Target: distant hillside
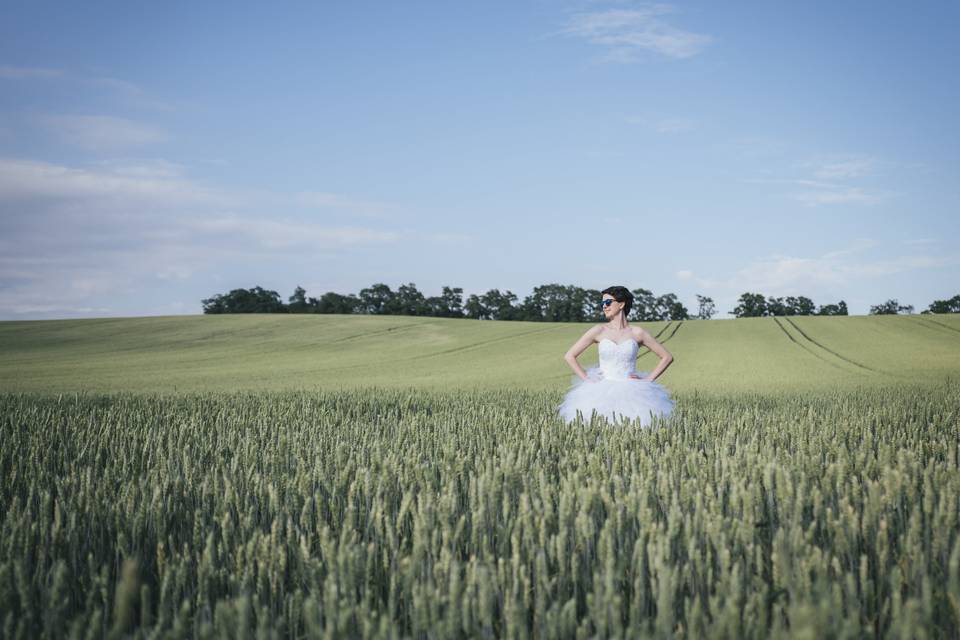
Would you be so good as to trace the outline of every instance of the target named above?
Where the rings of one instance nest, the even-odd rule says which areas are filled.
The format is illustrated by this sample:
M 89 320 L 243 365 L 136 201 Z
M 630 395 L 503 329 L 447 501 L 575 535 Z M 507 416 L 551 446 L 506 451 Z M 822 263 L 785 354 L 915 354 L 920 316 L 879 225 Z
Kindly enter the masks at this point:
M 346 388 L 365 386 L 451 388 L 488 388 L 505 386 L 564 391 L 573 377 L 561 356 L 589 325 L 485 321 L 397 316 L 286 315 L 265 314 L 0 322 L 0 391 L 126 391 L 187 392 L 211 390 Z M 675 355 L 675 362 L 659 380 L 674 392 L 772 391 L 920 383 L 960 376 L 960 315 L 912 315 L 902 316 L 801 317 L 643 323 Z M 649 371 L 656 363 L 649 352 L 639 358 L 638 368 Z M 580 356 L 584 367 L 597 361 L 595 346 Z

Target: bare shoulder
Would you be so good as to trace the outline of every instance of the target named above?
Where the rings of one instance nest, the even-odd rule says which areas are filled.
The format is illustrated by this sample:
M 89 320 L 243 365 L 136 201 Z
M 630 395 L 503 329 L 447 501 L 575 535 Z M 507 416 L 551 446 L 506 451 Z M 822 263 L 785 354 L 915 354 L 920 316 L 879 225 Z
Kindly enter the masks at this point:
M 592 342 L 596 342 L 603 329 L 603 325 L 594 325 L 587 329 L 581 337 L 580 340 L 586 340 Z
M 650 335 L 644 328 L 639 326 L 633 325 L 631 327 L 634 337 L 637 342 L 642 344 Z

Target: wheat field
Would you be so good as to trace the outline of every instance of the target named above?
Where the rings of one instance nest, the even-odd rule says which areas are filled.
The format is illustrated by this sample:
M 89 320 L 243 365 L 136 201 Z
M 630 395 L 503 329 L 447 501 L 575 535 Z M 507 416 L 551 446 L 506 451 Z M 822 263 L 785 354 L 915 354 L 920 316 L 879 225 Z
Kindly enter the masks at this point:
M 347 376 L 334 385 L 324 369 L 314 370 L 313 388 L 281 387 L 263 359 L 303 340 L 284 334 L 272 318 L 230 318 L 251 340 L 234 346 L 189 341 L 199 324 L 172 330 L 167 319 L 87 326 L 35 327 L 32 333 L 0 324 L 0 351 L 22 365 L 20 378 L 5 358 L 0 406 L 0 626 L 3 637 L 525 638 L 660 637 L 794 638 L 957 637 L 960 633 L 960 393 L 951 318 L 939 329 L 896 323 L 833 324 L 816 318 L 766 319 L 740 329 L 735 321 L 686 323 L 665 343 L 678 357 L 665 383 L 674 393 L 678 410 L 648 428 L 596 419 L 565 426 L 553 412 L 570 377 L 551 361 L 487 381 L 484 365 L 503 373 L 485 348 L 531 359 L 578 336 L 582 326 L 475 327 L 473 332 L 540 330 L 535 340 L 475 333 L 450 344 L 432 323 L 404 330 L 436 341 L 420 348 L 440 374 L 411 359 L 402 365 L 382 360 L 386 342 L 364 338 L 349 357 L 381 372 L 371 379 Z M 739 374 L 721 382 L 679 366 L 699 352 L 706 367 L 725 366 Z M 404 385 L 382 372 L 409 371 L 421 386 Z M 224 366 L 223 379 L 205 368 L 206 358 Z M 702 332 L 741 332 L 738 343 Z M 291 356 L 287 374 L 312 361 Z M 904 333 L 878 347 L 874 334 Z M 169 354 L 152 368 L 143 365 L 153 354 Z M 355 343 L 352 325 L 334 329 Z

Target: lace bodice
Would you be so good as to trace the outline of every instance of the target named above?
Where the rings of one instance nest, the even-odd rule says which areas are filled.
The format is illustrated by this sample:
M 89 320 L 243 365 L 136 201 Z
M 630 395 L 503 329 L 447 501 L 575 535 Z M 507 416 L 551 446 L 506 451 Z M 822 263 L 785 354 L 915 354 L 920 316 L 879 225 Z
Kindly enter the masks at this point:
M 629 339 L 619 343 L 613 341 L 608 338 L 603 338 L 598 345 L 599 357 L 599 368 L 605 379 L 612 379 L 625 378 L 636 371 L 636 360 L 639 347 L 635 340 Z

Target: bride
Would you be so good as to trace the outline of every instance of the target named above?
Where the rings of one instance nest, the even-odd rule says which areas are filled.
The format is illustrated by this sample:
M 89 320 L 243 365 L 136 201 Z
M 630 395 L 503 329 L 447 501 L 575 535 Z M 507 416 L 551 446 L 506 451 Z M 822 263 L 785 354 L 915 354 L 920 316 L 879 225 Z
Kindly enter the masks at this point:
M 608 322 L 591 327 L 567 351 L 564 358 L 579 378 L 567 393 L 558 408 L 560 416 L 569 423 L 576 419 L 579 412 L 588 421 L 593 411 L 611 420 L 640 418 L 641 425 L 647 426 L 654 415 L 669 416 L 674 405 L 666 390 L 654 381 L 673 361 L 673 356 L 644 329 L 630 325 L 627 320 L 633 301 L 632 293 L 623 286 L 613 286 L 603 290 L 602 309 Z M 660 363 L 643 378 L 636 370 L 636 361 L 640 343 L 660 357 Z M 599 366 L 584 370 L 576 358 L 593 343 L 598 343 Z

